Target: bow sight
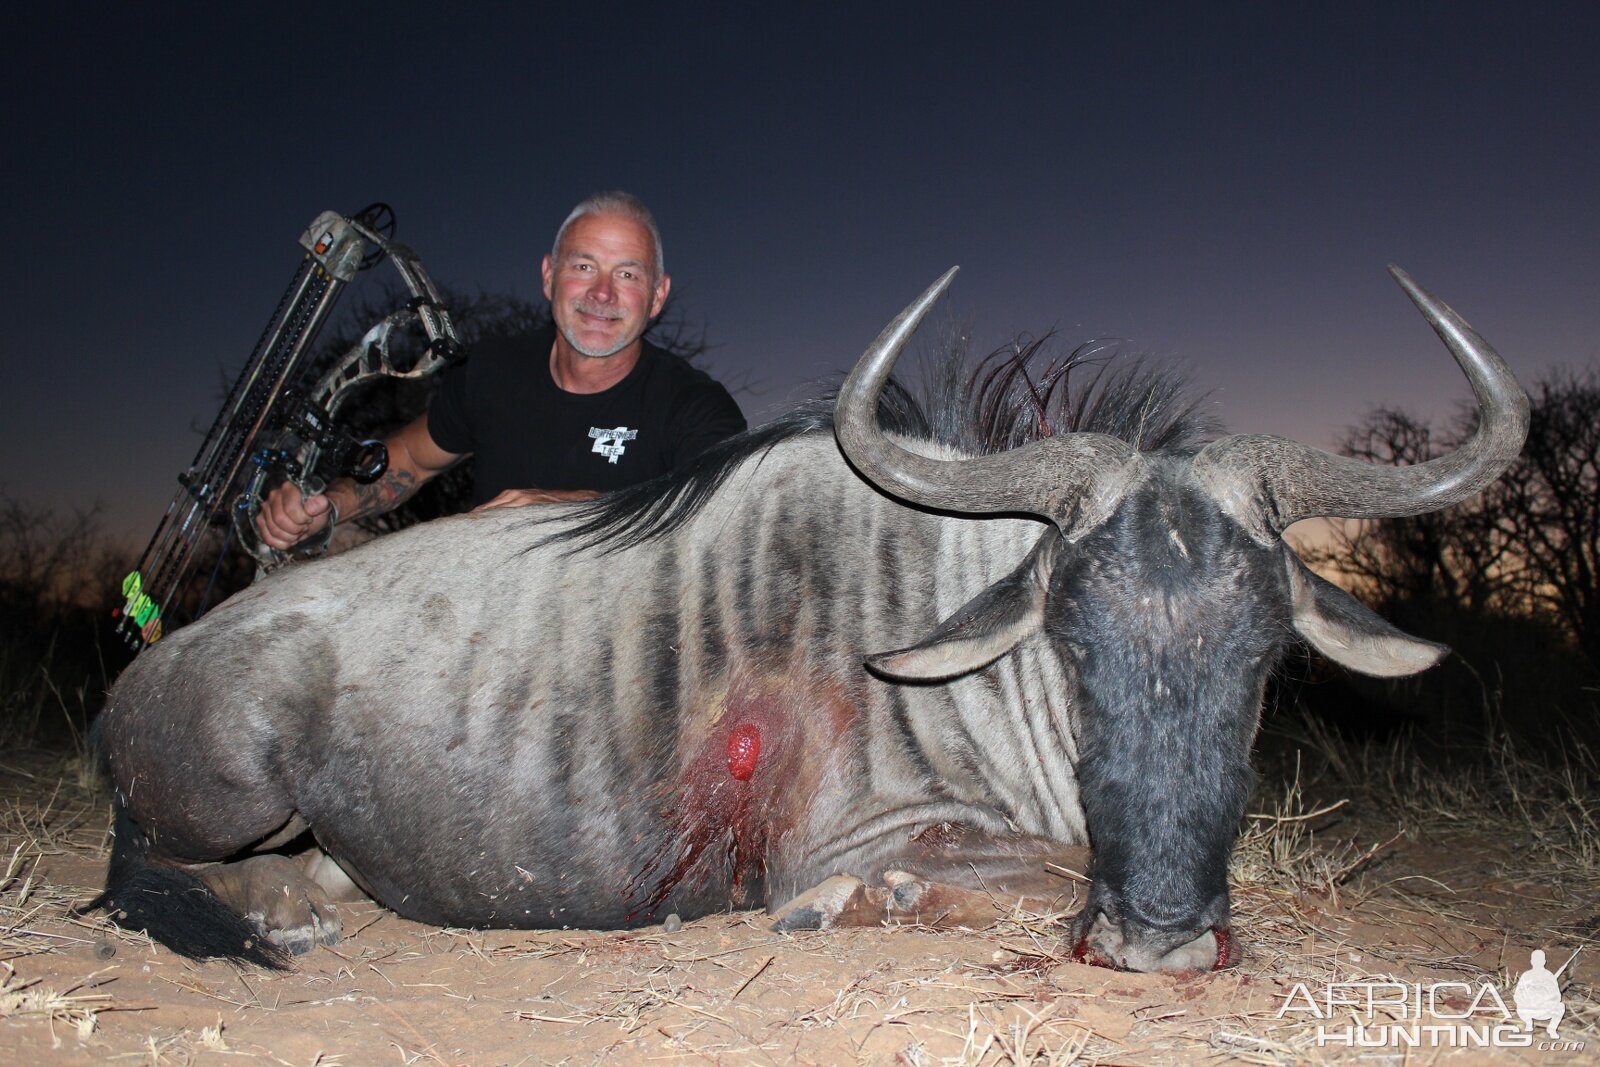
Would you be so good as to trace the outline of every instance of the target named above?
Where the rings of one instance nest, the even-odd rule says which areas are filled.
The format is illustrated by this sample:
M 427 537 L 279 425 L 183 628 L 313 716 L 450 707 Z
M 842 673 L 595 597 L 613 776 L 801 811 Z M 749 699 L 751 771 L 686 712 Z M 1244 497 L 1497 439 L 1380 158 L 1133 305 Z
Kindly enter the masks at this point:
M 307 253 L 189 468 L 178 477 L 179 487 L 139 563 L 124 579 L 117 629 L 135 650 L 160 640 L 168 613 L 195 563 L 197 547 L 208 529 L 226 526 L 261 567 L 269 571 L 291 557 L 259 541 L 254 522 L 264 492 L 286 478 L 312 496 L 340 476 L 371 483 L 387 468 L 387 452 L 379 441 L 355 438 L 339 420 L 341 409 L 357 387 L 380 377 L 419 379 L 434 374 L 458 356 L 460 347 L 453 325 L 433 283 L 413 251 L 392 239 L 396 219 L 388 205 L 374 204 L 348 217 L 328 210 L 316 218 L 298 240 Z M 385 258 L 396 266 L 411 296 L 407 309 L 390 314 L 372 328 L 325 373 L 307 386 L 306 354 L 346 284 Z M 419 325 L 427 348 L 406 370 L 392 359 L 399 331 Z M 327 535 L 291 551 L 294 556 L 314 555 L 326 546 Z

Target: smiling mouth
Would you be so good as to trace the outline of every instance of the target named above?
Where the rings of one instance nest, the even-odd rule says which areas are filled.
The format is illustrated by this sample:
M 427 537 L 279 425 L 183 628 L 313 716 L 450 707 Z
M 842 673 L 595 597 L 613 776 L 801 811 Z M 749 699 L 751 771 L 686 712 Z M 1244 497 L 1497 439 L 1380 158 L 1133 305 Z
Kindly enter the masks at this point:
M 624 316 L 620 313 L 594 311 L 580 305 L 575 305 L 574 310 L 586 319 L 591 321 L 607 323 L 621 321 Z

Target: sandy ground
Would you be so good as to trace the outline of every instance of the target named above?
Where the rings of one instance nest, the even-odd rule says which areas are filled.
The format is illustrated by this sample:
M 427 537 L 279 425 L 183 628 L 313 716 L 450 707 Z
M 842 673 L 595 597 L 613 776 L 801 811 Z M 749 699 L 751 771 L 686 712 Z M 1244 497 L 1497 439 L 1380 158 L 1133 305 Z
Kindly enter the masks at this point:
M 987 930 L 939 932 L 913 927 L 773 935 L 761 913 L 735 913 L 692 922 L 677 930 L 515 932 L 442 930 L 401 920 L 374 905 L 344 906 L 347 941 L 301 958 L 295 971 L 281 974 L 187 961 L 96 918 L 74 919 L 67 908 L 90 897 L 103 879 L 108 811 L 104 798 L 62 757 L 11 753 L 0 762 L 0 1064 L 282 1064 L 300 1067 L 382 1064 L 833 1064 L 1600 1063 L 1600 904 L 1591 867 L 1562 869 L 1539 861 L 1534 844 L 1482 829 L 1409 828 L 1350 810 L 1268 812 L 1251 822 L 1235 864 L 1235 930 L 1246 946 L 1244 963 L 1228 972 L 1184 978 L 1116 973 L 1063 960 L 1062 914 L 1019 914 Z M 1540 1030 L 1524 1048 L 1451 1047 L 1471 1038 L 1441 1016 L 1464 1015 L 1471 1027 L 1528 1033 L 1499 1013 L 1495 997 L 1514 1010 L 1511 988 L 1535 948 L 1546 949 L 1552 971 L 1584 945 L 1561 979 L 1566 1016 L 1553 1043 Z M 1436 1013 L 1418 1021 L 1412 1006 L 1343 1007 L 1323 1021 L 1329 982 L 1342 982 L 1339 999 L 1395 998 L 1390 982 L 1420 983 Z M 1391 1042 L 1384 1025 L 1441 1025 L 1415 1048 L 1332 1045 L 1353 1021 Z

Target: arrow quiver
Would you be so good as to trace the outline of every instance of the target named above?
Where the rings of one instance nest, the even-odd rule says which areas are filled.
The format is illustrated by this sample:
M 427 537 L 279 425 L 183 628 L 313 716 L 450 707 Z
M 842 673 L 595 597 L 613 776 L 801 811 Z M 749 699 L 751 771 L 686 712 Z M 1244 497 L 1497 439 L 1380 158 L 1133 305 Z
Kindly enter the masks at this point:
M 124 578 L 116 629 L 136 651 L 159 640 L 196 560 L 196 551 L 208 530 L 226 525 L 263 569 L 273 569 L 291 557 L 260 542 L 253 522 L 263 494 L 285 478 L 312 496 L 338 476 L 371 483 L 387 469 L 387 455 L 381 442 L 354 438 L 338 418 L 356 388 L 383 376 L 416 380 L 434 374 L 460 355 L 459 339 L 436 289 L 413 250 L 393 240 L 394 214 L 385 204 L 374 204 L 351 216 L 322 212 L 298 239 L 306 254 L 188 469 L 178 476 L 179 487 L 135 570 Z M 306 356 L 345 286 L 359 273 L 386 259 L 396 266 L 411 296 L 407 309 L 390 314 L 372 328 L 324 374 L 307 388 Z M 419 326 L 427 349 L 405 370 L 394 359 L 399 332 Z M 315 554 L 327 545 L 325 536 L 317 544 L 295 547 L 296 556 Z

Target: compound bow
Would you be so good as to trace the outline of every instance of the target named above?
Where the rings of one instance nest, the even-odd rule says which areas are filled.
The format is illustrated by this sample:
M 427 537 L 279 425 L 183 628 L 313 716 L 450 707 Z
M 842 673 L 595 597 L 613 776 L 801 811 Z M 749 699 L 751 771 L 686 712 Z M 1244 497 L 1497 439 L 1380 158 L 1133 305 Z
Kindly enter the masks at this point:
M 261 543 L 253 524 L 264 492 L 286 478 L 308 495 L 322 492 L 333 479 L 347 476 L 369 484 L 387 469 L 387 453 L 380 441 L 355 438 L 338 418 L 356 389 L 378 378 L 422 379 L 436 373 L 461 354 L 453 322 L 414 251 L 393 240 L 394 215 L 387 205 L 374 204 L 351 216 L 323 211 L 298 239 L 307 253 L 189 468 L 177 477 L 180 486 L 135 570 L 123 579 L 117 629 L 136 651 L 161 639 L 170 608 L 195 562 L 196 549 L 208 529 L 226 524 L 264 571 L 325 548 L 327 535 L 285 553 Z M 385 258 L 396 266 L 411 296 L 408 306 L 378 322 L 308 389 L 296 385 L 307 374 L 304 357 L 347 283 Z M 415 323 L 426 338 L 426 350 L 405 370 L 395 360 L 397 335 Z

